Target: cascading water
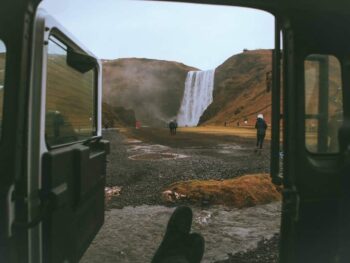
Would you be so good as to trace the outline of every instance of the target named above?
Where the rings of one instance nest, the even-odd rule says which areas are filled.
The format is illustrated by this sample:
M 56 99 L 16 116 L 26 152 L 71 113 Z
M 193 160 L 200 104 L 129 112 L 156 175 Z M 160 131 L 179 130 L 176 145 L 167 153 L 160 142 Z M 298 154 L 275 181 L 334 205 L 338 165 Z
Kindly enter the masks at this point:
M 188 72 L 185 84 L 184 94 L 180 108 L 177 117 L 177 121 L 179 126 L 197 126 L 198 123 L 201 116 L 208 106 L 212 103 L 213 99 L 213 95 L 214 79 L 215 70 L 209 70 L 205 71 L 192 71 Z

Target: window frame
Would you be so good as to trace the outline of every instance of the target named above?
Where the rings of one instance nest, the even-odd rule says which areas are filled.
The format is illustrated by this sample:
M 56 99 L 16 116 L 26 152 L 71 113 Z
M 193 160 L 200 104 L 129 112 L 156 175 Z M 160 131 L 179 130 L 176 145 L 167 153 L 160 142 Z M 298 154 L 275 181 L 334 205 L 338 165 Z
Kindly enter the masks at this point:
M 42 109 L 44 117 L 43 118 L 44 142 L 47 150 L 51 150 L 89 141 L 94 140 L 101 137 L 100 119 L 101 113 L 101 109 L 99 109 L 99 101 L 101 98 L 101 92 L 99 88 L 100 84 L 99 81 L 101 78 L 100 74 L 102 72 L 100 63 L 97 61 L 95 68 L 93 69 L 94 73 L 93 90 L 93 111 L 94 123 L 92 128 L 94 134 L 85 139 L 80 139 L 65 143 L 55 145 L 51 145 L 47 143 L 45 136 L 46 124 L 46 105 L 47 97 L 46 99 L 47 83 L 47 70 L 48 66 L 47 64 L 49 55 L 48 51 L 48 47 L 51 36 L 59 41 L 63 44 L 66 45 L 67 49 L 70 48 L 87 55 L 94 56 L 89 52 L 83 49 L 75 43 L 76 41 L 71 40 L 63 30 L 56 27 L 53 27 L 49 32 L 46 37 L 44 42 L 45 46 L 44 50 L 43 58 L 45 61 L 43 67 L 43 78 L 45 83 L 43 87 L 45 91 L 43 94 L 44 105 Z M 71 69 L 75 70 L 74 68 Z
M 333 57 L 338 60 L 339 66 L 340 76 L 342 100 L 343 120 L 344 122 L 344 78 L 343 71 L 344 69 L 343 64 L 341 59 L 338 55 L 331 52 L 325 53 L 327 52 L 315 52 L 309 51 L 303 55 L 303 83 L 304 87 L 303 92 L 303 108 L 304 116 L 303 127 L 304 133 L 303 131 L 304 141 L 304 148 L 308 155 L 311 156 L 317 157 L 338 156 L 341 154 L 340 149 L 336 152 L 324 152 L 312 151 L 307 147 L 306 132 L 306 120 L 311 120 L 314 118 L 306 118 L 307 115 L 319 115 L 317 114 L 307 114 L 306 111 L 306 74 L 305 61 L 306 63 L 308 57 L 313 55 L 320 56 L 320 55 Z M 318 91 L 319 93 L 319 88 Z M 328 109 L 329 111 L 329 106 Z

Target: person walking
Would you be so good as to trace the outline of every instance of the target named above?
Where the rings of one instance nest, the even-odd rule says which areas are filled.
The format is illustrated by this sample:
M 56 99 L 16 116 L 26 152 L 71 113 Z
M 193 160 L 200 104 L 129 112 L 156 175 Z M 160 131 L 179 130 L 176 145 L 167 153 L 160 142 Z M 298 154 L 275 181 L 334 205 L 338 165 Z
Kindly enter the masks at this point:
M 177 121 L 178 120 L 175 120 L 173 121 L 174 125 L 174 135 L 176 135 L 176 131 L 178 126 Z
M 263 145 L 263 143 L 266 133 L 267 125 L 263 117 L 263 114 L 258 114 L 256 122 L 255 127 L 257 130 L 257 142 L 256 147 L 260 149 L 262 149 Z
M 174 127 L 175 125 L 173 121 L 170 121 L 169 125 L 170 135 L 174 135 Z

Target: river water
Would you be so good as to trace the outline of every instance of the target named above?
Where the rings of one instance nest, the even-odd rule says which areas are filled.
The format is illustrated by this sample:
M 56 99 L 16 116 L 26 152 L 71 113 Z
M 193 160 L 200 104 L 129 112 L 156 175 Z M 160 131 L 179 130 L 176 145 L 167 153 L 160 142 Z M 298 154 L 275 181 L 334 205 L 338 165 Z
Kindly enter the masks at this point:
M 84 256 L 81 262 L 86 263 L 115 262 L 142 263 L 150 261 L 164 234 L 167 222 L 174 208 L 159 206 L 150 206 L 144 205 L 135 207 L 125 207 L 122 209 L 113 209 L 106 212 L 105 224 Z M 206 209 L 202 209 L 197 207 L 192 208 L 194 214 L 193 231 L 201 233 L 205 239 L 205 251 L 203 263 L 212 262 L 219 260 L 226 259 L 228 252 L 232 254 L 254 248 L 260 239 L 272 237 L 275 233 L 279 232 L 281 205 L 280 201 L 274 203 L 241 209 L 218 206 L 212 206 Z

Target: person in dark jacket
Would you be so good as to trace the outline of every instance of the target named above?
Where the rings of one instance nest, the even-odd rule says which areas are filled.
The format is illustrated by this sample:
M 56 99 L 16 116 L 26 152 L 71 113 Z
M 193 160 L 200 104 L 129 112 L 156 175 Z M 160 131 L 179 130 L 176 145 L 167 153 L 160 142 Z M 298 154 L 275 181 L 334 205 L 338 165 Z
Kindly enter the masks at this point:
M 258 148 L 262 149 L 263 145 L 263 143 L 266 133 L 267 125 L 264 119 L 263 118 L 263 114 L 259 114 L 257 117 L 257 121 L 256 122 L 255 127 L 257 130 L 257 148 Z
M 177 121 L 177 120 L 172 121 L 174 122 L 174 135 L 176 135 L 176 131 L 178 126 Z
M 169 125 L 170 135 L 175 135 L 175 125 L 174 121 L 170 121 Z

